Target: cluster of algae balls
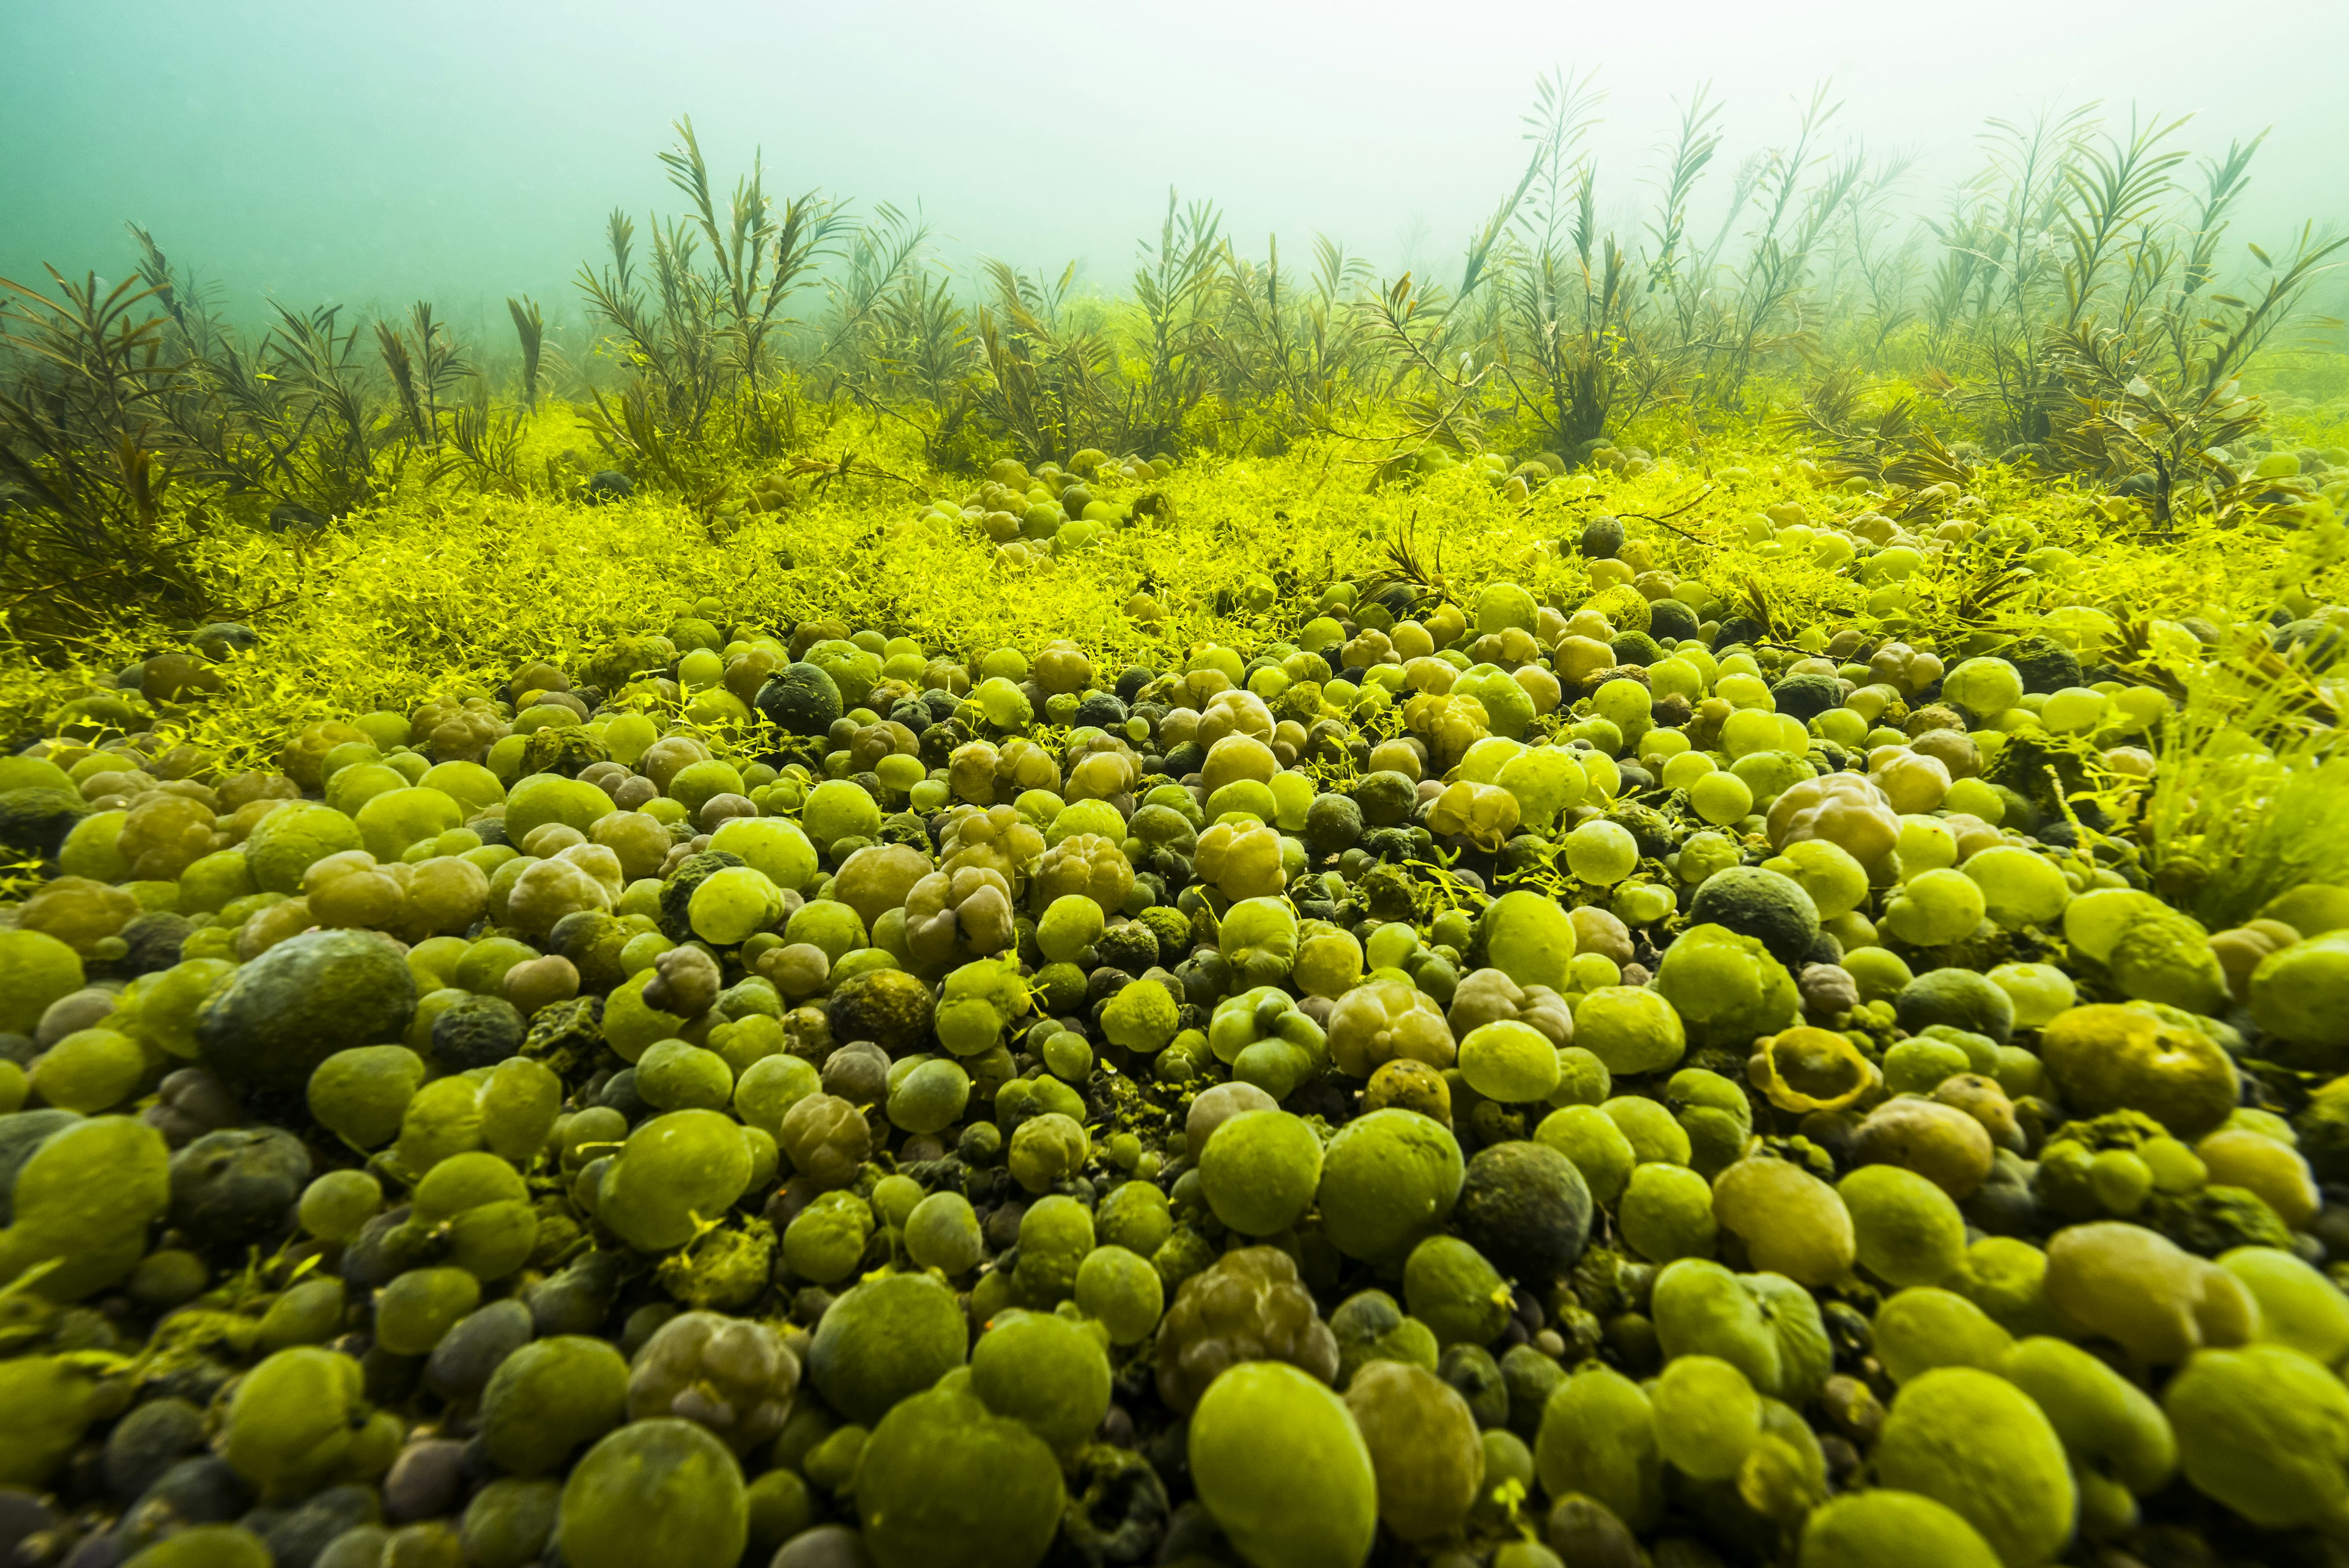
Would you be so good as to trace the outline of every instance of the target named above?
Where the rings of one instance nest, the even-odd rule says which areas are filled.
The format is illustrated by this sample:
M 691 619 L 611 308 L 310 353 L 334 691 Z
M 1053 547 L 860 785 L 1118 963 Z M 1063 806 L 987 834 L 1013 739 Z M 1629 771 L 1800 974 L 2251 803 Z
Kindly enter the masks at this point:
M 167 723 L 129 732 L 97 700 L 0 765 L 0 832 L 42 872 L 0 923 L 0 1522 L 26 1561 L 166 1565 L 968 1565 L 1781 1563 L 1822 1568 L 2114 1562 L 2185 1532 L 2349 1550 L 2349 1247 L 2324 1184 L 2348 1176 L 2349 889 L 2302 885 L 2240 928 L 2211 934 L 2147 889 L 2121 799 L 2091 837 L 2044 789 L 2051 733 L 2098 748 L 2116 777 L 2150 779 L 2161 699 L 2106 672 L 2095 621 L 1967 656 L 1826 626 L 1780 648 L 1602 519 L 1584 532 L 1590 593 L 1565 606 L 1500 582 L 1457 605 L 1333 583 L 1279 641 L 1113 671 L 1069 643 L 966 655 L 836 622 L 756 627 L 707 600 L 569 668 L 302 728 L 268 769 L 233 770 L 171 736 L 171 699 L 203 655 L 173 652 L 124 673 Z M 1872 552 L 1936 549 L 1879 518 L 1856 527 Z

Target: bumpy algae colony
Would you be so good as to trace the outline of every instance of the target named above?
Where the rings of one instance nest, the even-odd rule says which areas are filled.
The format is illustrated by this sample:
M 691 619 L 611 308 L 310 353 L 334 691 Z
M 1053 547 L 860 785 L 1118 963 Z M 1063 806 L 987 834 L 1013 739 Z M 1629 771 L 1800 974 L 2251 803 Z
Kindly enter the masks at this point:
M 1444 1564 L 1448 1567 L 2329 1563 L 2349 1549 L 2348 1210 L 2349 779 L 2335 755 L 2345 548 L 2319 450 L 2232 390 L 2193 478 L 2095 468 L 2075 408 L 2062 442 L 1983 448 L 1832 387 L 1775 416 L 1629 407 L 1571 443 L 1537 406 L 1472 426 L 1363 396 L 1353 435 L 1262 391 L 1194 399 L 1145 449 L 1108 450 L 985 399 L 962 435 L 750 365 L 698 435 L 646 390 L 498 414 L 508 449 L 419 402 L 395 366 L 365 490 L 334 515 L 182 518 L 166 576 L 95 620 L 84 585 L 10 653 L 0 807 L 0 1529 L 26 1563 L 315 1568 Z M 26 449 L 20 513 L 73 503 L 58 455 Z M 1042 396 L 1035 317 L 979 377 Z M 1238 265 L 1184 307 L 1237 334 L 1248 295 Z M 456 455 L 386 475 L 384 452 L 428 438 Z M 2093 377 L 2093 334 L 2046 376 Z

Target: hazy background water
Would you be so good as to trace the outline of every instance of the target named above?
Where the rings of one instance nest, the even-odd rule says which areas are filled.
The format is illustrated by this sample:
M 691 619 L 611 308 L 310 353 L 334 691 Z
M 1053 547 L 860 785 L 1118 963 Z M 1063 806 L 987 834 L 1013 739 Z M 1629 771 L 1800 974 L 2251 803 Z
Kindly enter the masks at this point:
M 2101 98 L 2108 116 L 2195 114 L 2181 141 L 2204 154 L 2272 127 L 2230 239 L 2273 241 L 2349 209 L 2349 2 L 2332 0 L 2223 6 L 2174 0 L 1985 0 L 1969 6 L 1687 0 L 1671 5 L 1182 4 L 753 4 L 744 0 L 417 0 L 391 7 L 328 0 L 0 0 L 0 275 L 31 281 L 43 263 L 115 276 L 130 263 L 124 222 L 148 226 L 174 260 L 222 284 L 231 314 L 250 319 L 267 298 L 389 309 L 428 296 L 462 323 L 525 291 L 559 318 L 577 315 L 569 280 L 616 203 L 638 216 L 677 208 L 656 159 L 678 114 L 691 113 L 714 169 L 729 181 L 761 149 L 777 194 L 820 187 L 867 212 L 881 200 L 923 209 L 950 263 L 988 255 L 1053 272 L 1072 257 L 1103 290 L 1122 290 L 1137 236 L 1154 232 L 1169 185 L 1222 205 L 1233 238 L 1253 253 L 1276 231 L 1297 257 L 1319 230 L 1393 271 L 1454 267 L 1461 242 L 1507 191 L 1523 164 L 1520 120 L 1539 72 L 1596 68 L 1609 95 L 1594 141 L 1606 201 L 1627 216 L 1645 206 L 1681 102 L 1704 80 L 1725 103 L 1726 141 L 1707 184 L 1713 222 L 1742 157 L 1790 137 L 1803 101 L 1822 79 L 1844 104 L 1830 140 L 1917 153 L 1909 205 L 1933 213 L 1979 165 L 1982 121 Z

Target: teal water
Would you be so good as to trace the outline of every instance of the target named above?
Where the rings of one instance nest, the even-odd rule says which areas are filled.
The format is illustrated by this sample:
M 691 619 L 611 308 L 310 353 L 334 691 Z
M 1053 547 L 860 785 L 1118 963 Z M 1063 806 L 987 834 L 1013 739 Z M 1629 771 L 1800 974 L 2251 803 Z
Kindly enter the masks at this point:
M 2237 11 L 2208 5 L 2004 0 L 1957 9 L 1852 4 L 1629 7 L 1239 5 L 674 4 L 425 3 L 385 7 L 264 0 L 83 0 L 65 5 L 6 0 L 0 25 L 0 276 L 36 279 L 42 263 L 117 276 L 131 261 L 123 224 L 143 223 L 175 261 L 223 285 L 230 314 L 250 318 L 268 298 L 389 310 L 427 296 L 460 323 L 530 292 L 558 319 L 576 314 L 571 274 L 598 247 L 607 210 L 674 211 L 656 160 L 676 115 L 692 114 L 716 171 L 727 179 L 761 151 L 772 192 L 821 189 L 868 214 L 884 200 L 924 213 L 948 263 L 992 256 L 1117 288 L 1171 187 L 1222 204 L 1227 231 L 1253 251 L 1277 232 L 1297 255 L 1326 232 L 1386 273 L 1452 260 L 1522 164 L 1519 116 L 1541 71 L 1596 69 L 1608 96 L 1591 139 L 1604 199 L 1630 220 L 1649 202 L 1680 100 L 1709 80 L 1726 138 L 1705 199 L 1725 204 L 1738 162 L 1791 136 L 1801 100 L 1824 79 L 1841 104 L 1832 140 L 1915 159 L 1903 200 L 1928 214 L 1979 167 L 1982 121 L 2082 101 L 2196 117 L 2184 139 L 2203 153 L 2272 127 L 2233 232 L 2280 242 L 2301 219 L 2349 216 L 2341 150 L 2349 144 L 2349 5 L 2315 0 Z

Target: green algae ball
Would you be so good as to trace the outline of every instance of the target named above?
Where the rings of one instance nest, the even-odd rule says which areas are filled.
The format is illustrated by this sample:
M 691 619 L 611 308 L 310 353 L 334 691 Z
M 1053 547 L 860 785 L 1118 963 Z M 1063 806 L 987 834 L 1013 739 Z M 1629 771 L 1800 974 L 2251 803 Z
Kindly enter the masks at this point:
M 466 1505 L 460 1527 L 466 1562 L 472 1568 L 528 1568 L 541 1560 L 558 1522 L 561 1487 L 555 1480 L 502 1478 L 486 1482 Z
M 629 1367 L 617 1350 L 603 1340 L 574 1334 L 541 1338 L 514 1350 L 492 1372 L 481 1396 L 479 1431 L 486 1454 L 504 1470 L 528 1479 L 558 1470 L 576 1449 L 603 1436 L 626 1418 Z
M 1757 1037 L 1774 1034 L 1798 1019 L 1800 999 L 1793 979 L 1760 941 L 1715 924 L 1692 925 L 1666 949 L 1653 982 L 1656 991 L 1682 1018 L 1691 1045 L 1747 1050 Z
M 1668 1462 L 1700 1480 L 1725 1480 L 1734 1476 L 1762 1435 L 1762 1401 L 1743 1372 L 1736 1366 L 1711 1356 L 1691 1355 L 1673 1357 L 1650 1392 L 1659 1448 Z
M 1641 1257 L 1660 1264 L 1682 1258 L 1710 1256 L 1714 1249 L 1719 1226 L 1713 1214 L 1713 1191 L 1702 1175 L 1682 1166 L 1652 1161 L 1636 1166 L 1620 1201 L 1617 1220 L 1625 1243 Z
M 2217 1262 L 2247 1287 L 2259 1305 L 2260 1340 L 2285 1345 L 2325 1365 L 2337 1367 L 2349 1354 L 2349 1298 L 2318 1270 L 2294 1254 L 2266 1246 L 2245 1246 L 2221 1253 Z
M 735 1087 L 733 1074 L 724 1059 L 716 1053 L 676 1039 L 656 1042 L 636 1061 L 636 1086 L 639 1096 L 657 1110 L 723 1108 L 731 1101 Z
M 2191 1140 L 2218 1130 L 2232 1113 L 2240 1095 L 2239 1074 L 2228 1053 L 2199 1028 L 2161 1018 L 2147 1005 L 2096 1005 L 2069 1008 L 2043 1027 L 2038 1051 L 2049 1078 L 2066 1106 L 2078 1115 L 2092 1117 L 2120 1109 L 2136 1110 L 2153 1118 L 2178 1138 Z
M 60 1039 L 33 1062 L 29 1086 L 47 1104 L 91 1115 L 113 1108 L 130 1097 L 146 1073 L 146 1056 L 137 1041 L 109 1027 L 78 1029 Z
M 1247 1236 L 1266 1236 L 1292 1227 L 1310 1208 L 1322 1171 L 1323 1153 L 1320 1142 L 1304 1119 L 1275 1109 L 1244 1111 L 1215 1129 L 1199 1158 L 1200 1184 L 1215 1214 L 1228 1227 Z
M 273 1568 L 275 1560 L 262 1537 L 239 1524 L 209 1524 L 184 1528 L 143 1549 L 126 1562 L 125 1568 Z
M 101 1409 L 91 1376 L 60 1357 L 26 1356 L 0 1362 L 0 1407 L 8 1410 L 9 1419 L 0 1425 L 0 1486 L 43 1490 L 71 1455 Z
M 882 827 L 882 814 L 878 804 L 861 786 L 845 779 L 827 779 L 810 793 L 800 812 L 802 830 L 817 851 L 828 855 L 835 843 L 843 840 L 872 838 Z
M 460 1268 L 418 1268 L 398 1274 L 378 1294 L 374 1320 L 377 1342 L 395 1355 L 421 1356 L 429 1354 L 450 1327 L 480 1304 L 480 1284 L 473 1274 Z
M 1457 1068 L 1469 1087 L 1485 1099 L 1508 1105 L 1546 1100 L 1556 1088 L 1561 1074 L 1557 1047 L 1550 1037 L 1528 1025 L 1511 1019 L 1485 1024 L 1470 1031 L 1458 1046 Z
M 820 1284 L 835 1284 L 854 1272 L 871 1234 L 874 1222 L 870 1205 L 853 1192 L 838 1191 L 823 1193 L 790 1221 L 782 1235 L 783 1257 L 793 1273 Z
M 311 1073 L 306 1088 L 307 1108 L 322 1125 L 362 1149 L 373 1149 L 392 1140 L 399 1133 L 405 1114 L 425 1078 L 428 1068 L 421 1057 L 403 1046 L 388 1045 L 350 1047 L 329 1056 Z
M 1640 1387 L 1612 1368 L 1591 1362 L 1559 1383 L 1546 1404 L 1533 1451 L 1542 1488 L 1554 1499 L 1577 1493 L 1595 1501 L 1635 1531 L 1651 1530 L 1662 1512 L 1663 1465 L 1651 1402 Z
M 1520 987 L 1541 985 L 1562 994 L 1570 988 L 1570 962 L 1576 952 L 1576 932 L 1569 916 L 1552 900 L 1536 892 L 1522 890 L 1503 894 L 1484 913 L 1476 936 L 1485 950 L 1485 963 L 1504 973 Z
M 1146 1257 L 1121 1246 L 1104 1244 L 1087 1253 L 1078 1270 L 1074 1289 L 1077 1306 L 1106 1330 L 1113 1345 L 1135 1345 L 1151 1336 L 1164 1314 L 1164 1283 Z
M 224 987 L 210 995 L 199 1012 L 195 1033 L 203 1065 L 235 1087 L 297 1094 L 305 1088 L 313 1071 L 330 1056 L 345 1048 L 400 1040 L 417 1006 L 417 982 L 397 944 L 367 932 L 337 930 L 305 933 L 282 941 L 238 969 Z
M 1345 1402 L 1310 1375 L 1282 1362 L 1251 1361 L 1231 1367 L 1208 1385 L 1190 1419 L 1186 1447 L 1194 1485 L 1209 1514 L 1252 1568 L 1317 1568 L 1361 1563 L 1371 1549 L 1378 1521 L 1379 1491 L 1372 1457 Z
M 1837 1188 L 1851 1217 L 1858 1264 L 1894 1287 L 1938 1284 L 1956 1273 L 1964 1262 L 1967 1241 L 1964 1220 L 1951 1197 L 1927 1178 L 1896 1165 L 1871 1165 L 1851 1172 Z
M 934 1385 L 945 1373 L 964 1365 L 968 1349 L 967 1321 L 952 1293 L 925 1275 L 902 1274 L 864 1281 L 834 1300 L 819 1322 L 809 1357 L 809 1371 L 817 1390 L 833 1408 L 858 1423 L 872 1426 L 900 1401 Z
M 1731 1363 L 1764 1396 L 1797 1405 L 1808 1401 L 1832 1371 L 1834 1352 L 1816 1300 L 1806 1289 L 1782 1276 L 1766 1273 L 1738 1274 L 1708 1259 L 1684 1259 L 1667 1265 L 1655 1278 L 1650 1304 L 1660 1346 L 1666 1356 L 1708 1355 Z
M 51 1301 L 77 1301 L 129 1276 L 146 1251 L 150 1226 L 163 1215 L 171 1201 L 169 1150 L 157 1129 L 126 1116 L 109 1116 L 83 1119 L 56 1109 L 0 1118 L 0 1127 L 36 1130 L 41 1119 L 56 1117 L 60 1122 L 20 1158 L 6 1194 L 9 1222 L 0 1233 L 0 1284 L 11 1284 L 39 1269 L 29 1288 Z
M 1413 1542 L 1437 1538 L 1461 1526 L 1476 1500 L 1485 1474 L 1484 1450 L 1475 1418 L 1458 1391 L 1424 1367 L 1383 1359 L 1362 1367 L 1349 1385 L 1343 1398 L 1370 1454 L 1376 1478 L 1379 1518 L 1398 1538 Z
M 2169 1239 L 2144 1227 L 2117 1221 L 2067 1226 L 2048 1240 L 2044 1284 L 2044 1299 L 2074 1333 L 2085 1331 L 2114 1340 L 2141 1364 L 2158 1366 L 2180 1363 L 2199 1348 L 2239 1346 L 2255 1338 L 2259 1326 L 2258 1300 L 2241 1279 L 2225 1268 L 2183 1250 Z
M 21 929 L 0 930 L 0 1033 L 33 1036 L 42 1016 L 54 1002 L 83 987 L 84 971 L 80 956 L 71 945 L 42 931 Z
M 907 1217 L 902 1230 L 907 1253 L 919 1267 L 935 1268 L 950 1276 L 960 1274 L 978 1265 L 984 1253 L 984 1241 L 978 1217 L 968 1199 L 958 1193 L 944 1191 L 923 1197 Z
M 1758 1155 L 1733 1162 L 1713 1179 L 1713 1209 L 1717 1222 L 1744 1243 L 1749 1262 L 1758 1270 L 1778 1274 L 1815 1288 L 1839 1281 L 1856 1259 L 1857 1244 L 1849 1214 L 1836 1190 L 1792 1161 Z
M 358 1361 L 329 1350 L 305 1346 L 280 1350 L 265 1358 L 239 1382 L 228 1406 L 223 1456 L 232 1469 L 270 1498 L 299 1497 L 335 1478 L 348 1460 L 367 1410 L 363 1397 L 364 1376 Z
M 597 820 L 616 810 L 612 798 L 594 784 L 552 773 L 533 774 L 518 780 L 507 794 L 504 829 L 508 842 L 519 846 L 538 828 L 554 822 L 585 834 Z
M 1433 1333 L 1422 1321 L 1405 1315 L 1400 1304 L 1383 1291 L 1371 1289 L 1351 1295 L 1330 1315 L 1329 1326 L 1339 1346 L 1339 1369 L 1335 1386 L 1345 1389 L 1364 1366 L 1381 1359 L 1402 1362 L 1435 1371 L 1441 1354 Z
M 1537 627 L 1539 606 L 1531 593 L 1514 583 L 1501 582 L 1487 586 L 1478 596 L 1475 611 L 1475 629 L 1481 634 L 1498 634 L 1514 627 L 1531 632 Z
M 1948 1288 L 1966 1296 L 2013 1335 L 2055 1332 L 2056 1321 L 2045 1297 L 2046 1254 L 2029 1242 L 2015 1238 L 1992 1236 L 1977 1241 L 1969 1247 L 1965 1264 L 1947 1283 Z
M 723 867 L 699 882 L 689 895 L 688 919 L 694 934 L 715 946 L 731 947 L 774 925 L 784 914 L 779 888 L 762 872 L 746 865 Z
M 1366 1262 L 1400 1262 L 1418 1242 L 1442 1225 L 1456 1203 L 1465 1172 L 1458 1142 L 1445 1127 L 1414 1111 L 1389 1107 L 1350 1120 L 1331 1140 L 1323 1156 L 1318 1198 L 1324 1233 L 1342 1255 Z
M 1635 1149 L 1616 1119 L 1599 1107 L 1575 1104 L 1552 1112 L 1536 1128 L 1535 1140 L 1564 1155 L 1580 1174 L 1595 1202 L 1612 1207 L 1622 1194 L 1639 1161 Z
M 2276 950 L 2261 960 L 2251 973 L 2250 1004 L 2253 1018 L 2266 1033 L 2302 1046 L 2318 1047 L 2335 1055 L 2349 1046 L 2349 931 L 2334 930 Z
M 1019 1422 L 993 1413 L 972 1392 L 942 1387 L 902 1399 L 874 1427 L 856 1463 L 855 1504 L 874 1568 L 931 1568 L 945 1563 L 963 1568 L 1031 1568 L 1043 1558 L 1060 1524 L 1066 1496 L 1059 1467 L 1047 1445 Z
M 2261 1526 L 2273 1529 L 2317 1526 L 2337 1539 L 2349 1524 L 2349 1390 L 2321 1365 L 2283 1346 L 2259 1345 L 2238 1350 L 2205 1350 L 2195 1355 L 2165 1389 L 2162 1402 L 2177 1436 L 2181 1469 L 2195 1488 Z
M 816 873 L 820 863 L 814 848 L 794 822 L 773 817 L 739 817 L 727 819 L 710 836 L 709 850 L 739 855 L 747 867 L 763 874 L 779 888 L 793 891 L 802 887 Z
M 2166 1415 L 2152 1398 L 2100 1359 L 2065 1340 L 2044 1336 L 2023 1340 L 2004 1357 L 1996 1370 L 2034 1399 L 2079 1467 L 2112 1476 L 2133 1493 L 2147 1494 L 2164 1485 L 2178 1467 L 2178 1442 Z
M 659 1115 L 636 1126 L 604 1171 L 596 1194 L 595 1216 L 632 1246 L 647 1251 L 666 1251 L 691 1241 L 705 1222 L 725 1213 L 750 1186 L 753 1158 L 740 1125 L 720 1111 L 688 1109 Z
M 438 839 L 440 834 L 461 826 L 463 810 L 457 801 L 436 789 L 392 788 L 367 799 L 356 812 L 353 820 L 360 830 L 365 847 L 381 863 L 401 860 L 414 844 Z
M 1019 1258 L 1016 1279 L 1032 1305 L 1051 1305 L 1066 1299 L 1073 1292 L 1075 1277 L 1084 1257 L 1093 1250 L 1096 1239 L 1091 1213 L 1073 1197 L 1055 1193 L 1034 1202 L 1020 1217 L 1018 1236 Z
M 706 1428 L 696 1422 L 670 1417 L 633 1422 L 603 1438 L 579 1462 L 565 1483 L 559 1506 L 556 1540 L 568 1568 L 636 1568 L 654 1562 L 726 1563 L 739 1560 L 748 1541 L 748 1505 L 740 1470 L 732 1452 Z
M 829 671 L 818 664 L 802 661 L 775 671 L 760 688 L 754 701 L 761 715 L 788 734 L 802 737 L 823 737 L 843 715 L 844 705 L 842 690 Z
M 1588 1188 L 1570 1159 L 1539 1141 L 1516 1140 L 1488 1146 L 1470 1160 L 1453 1223 L 1456 1232 L 1510 1276 L 1530 1282 L 1564 1275 L 1580 1256 L 1588 1239 L 1592 1208 Z
M 1952 1367 L 1927 1372 L 1901 1388 L 1887 1417 L 1875 1455 L 1877 1474 L 1884 1485 L 1933 1498 L 1964 1517 L 2008 1568 L 2032 1568 L 2057 1557 L 2072 1535 L 2077 1495 L 2063 1446 L 2046 1417 L 2030 1397 L 2002 1377 L 1974 1368 Z
M 312 864 L 331 855 L 365 847 L 360 828 L 351 818 L 327 805 L 294 800 L 270 812 L 255 825 L 242 846 L 251 875 L 262 891 L 294 895 L 303 892 L 303 875 Z M 607 807 L 610 799 L 587 786 Z
M 1632 1075 L 1663 1070 L 1678 1063 L 1686 1050 L 1687 1034 L 1681 1016 L 1662 995 L 1646 987 L 1610 985 L 1590 991 L 1574 1012 L 1576 1045 L 1594 1055 L 1610 1074 Z
M 1893 1294 L 1877 1311 L 1872 1339 L 1878 1357 L 1895 1384 L 1904 1384 L 1928 1371 L 1945 1366 L 1966 1366 L 1994 1373 L 2001 1372 L 2013 1346 L 2013 1336 L 1973 1303 L 1957 1293 L 1934 1287 L 1914 1287 Z
M 1692 1145 L 1687 1131 L 1660 1101 L 1639 1095 L 1621 1095 L 1608 1099 L 1599 1109 L 1620 1129 L 1640 1162 L 1659 1162 L 1685 1167 L 1691 1158 Z
M 1966 1519 L 1935 1499 L 1909 1491 L 1878 1488 L 1836 1497 L 1811 1513 L 1804 1524 L 1798 1556 L 1799 1568 L 1910 1568 L 1928 1563 L 1935 1568 L 2002 1568 L 2001 1561 Z
M 1943 967 L 1918 975 L 1902 987 L 1894 1002 L 1900 1027 L 1918 1035 L 1938 1024 L 1989 1037 L 1994 1044 L 2007 1045 L 2014 1024 L 2013 997 L 1985 975 L 1965 968 Z
M 1487 1345 L 1504 1332 L 1510 1319 L 1510 1295 L 1505 1280 L 1479 1251 L 1456 1236 L 1437 1235 L 1422 1242 L 1410 1253 L 1403 1270 L 1404 1296 L 1412 1315 L 1429 1326 L 1442 1347 L 1460 1344 Z
M 1019 1420 L 1056 1449 L 1067 1449 L 1086 1439 L 1107 1413 L 1111 1398 L 1111 1367 L 1100 1338 L 1092 1328 L 1053 1314 L 1014 1311 L 997 1315 L 971 1352 L 968 1387 L 997 1414 Z

